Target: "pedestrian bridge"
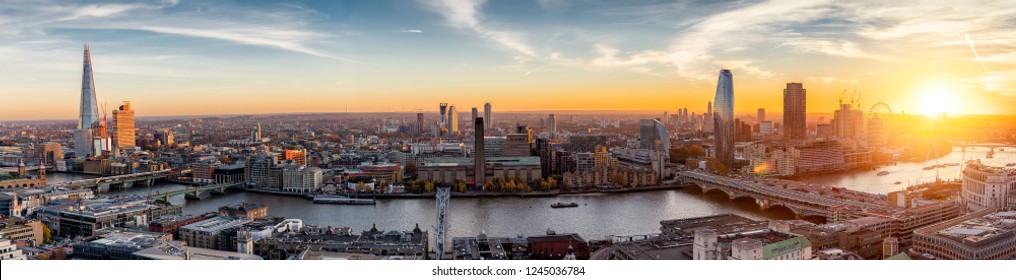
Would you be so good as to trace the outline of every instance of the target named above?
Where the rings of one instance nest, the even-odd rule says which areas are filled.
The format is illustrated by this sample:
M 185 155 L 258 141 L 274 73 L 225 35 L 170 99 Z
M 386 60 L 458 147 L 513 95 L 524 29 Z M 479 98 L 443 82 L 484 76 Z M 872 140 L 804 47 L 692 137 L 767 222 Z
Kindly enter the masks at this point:
M 874 210 L 885 211 L 891 211 L 896 208 L 887 204 L 883 204 L 825 196 L 815 193 L 799 191 L 778 186 L 770 185 L 749 180 L 727 177 L 695 171 L 678 172 L 678 177 L 686 183 L 698 186 L 704 193 L 712 191 L 720 191 L 726 194 L 730 199 L 749 198 L 755 200 L 761 209 L 766 210 L 775 206 L 780 206 L 788 209 L 799 217 L 815 216 L 825 218 L 829 221 L 859 217 L 864 216 L 863 212 Z

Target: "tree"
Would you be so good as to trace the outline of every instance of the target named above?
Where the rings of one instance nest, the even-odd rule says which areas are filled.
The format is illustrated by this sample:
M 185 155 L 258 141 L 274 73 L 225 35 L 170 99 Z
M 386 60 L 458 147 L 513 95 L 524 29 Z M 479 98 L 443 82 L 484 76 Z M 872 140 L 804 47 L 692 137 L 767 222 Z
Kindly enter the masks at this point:
M 613 183 L 618 186 L 622 186 L 622 187 L 626 184 L 626 180 L 627 181 L 623 173 L 617 172 L 619 173 L 615 173 L 613 177 Z
M 406 172 L 406 174 L 413 175 L 417 174 L 418 170 L 418 166 L 414 163 L 412 162 L 408 162 L 405 168 Z
M 705 155 L 705 150 L 702 146 L 696 145 L 692 145 L 688 146 L 672 147 L 669 152 L 671 162 L 676 163 L 684 163 L 689 158 L 701 157 Z
M 52 234 L 50 229 L 47 225 L 43 223 L 42 225 L 43 241 L 44 244 L 48 244 L 52 243 Z
M 462 181 L 458 181 L 456 184 L 456 188 L 458 191 L 459 192 L 464 193 L 466 190 L 466 183 Z
M 435 183 L 431 181 L 427 181 L 424 185 L 424 189 L 422 190 L 426 193 L 429 193 L 434 191 L 435 187 Z
M 709 171 L 722 176 L 727 176 L 730 172 L 728 167 L 726 166 L 716 158 L 708 158 L 706 161 L 706 166 Z

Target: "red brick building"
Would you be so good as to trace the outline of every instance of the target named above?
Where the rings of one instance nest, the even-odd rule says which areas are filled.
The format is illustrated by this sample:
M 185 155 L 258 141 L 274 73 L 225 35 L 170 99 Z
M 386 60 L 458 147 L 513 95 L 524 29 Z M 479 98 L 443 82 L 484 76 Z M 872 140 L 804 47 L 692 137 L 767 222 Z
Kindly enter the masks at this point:
M 571 247 L 577 259 L 582 260 L 588 260 L 590 257 L 590 251 L 588 242 L 578 235 L 573 233 L 565 234 L 557 234 L 552 231 L 548 231 L 548 235 L 540 236 L 532 236 L 528 237 L 530 254 L 530 259 L 543 260 L 563 260 L 569 251 L 569 247 Z
M 149 232 L 167 233 L 172 235 L 174 240 L 179 240 L 179 231 L 180 227 L 199 222 L 214 216 L 210 214 L 206 214 L 202 215 L 196 215 L 178 216 L 164 217 L 154 221 L 149 224 Z

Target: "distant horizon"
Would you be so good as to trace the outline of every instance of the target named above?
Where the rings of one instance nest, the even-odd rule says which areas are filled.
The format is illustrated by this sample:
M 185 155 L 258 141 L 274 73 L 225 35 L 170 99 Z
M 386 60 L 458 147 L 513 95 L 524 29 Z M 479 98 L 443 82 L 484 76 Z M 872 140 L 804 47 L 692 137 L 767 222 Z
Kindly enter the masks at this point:
M 246 116 L 274 116 L 297 115 L 340 114 L 413 114 L 418 113 L 413 111 L 351 111 L 347 112 L 341 111 L 334 112 L 281 112 L 259 113 L 227 114 L 198 114 L 176 115 L 136 115 L 136 120 L 155 119 L 173 120 L 179 118 L 229 117 Z M 494 116 L 501 114 L 575 114 L 602 113 L 613 114 L 636 113 L 659 117 L 664 111 L 644 110 L 591 110 L 533 110 L 511 111 L 494 111 Z M 30 122 L 75 122 L 76 119 L 60 118 L 62 119 L 51 118 L 53 119 L 0 119 L 0 122 L 7 123 Z M 1016 117 L 1016 114 L 947 114 L 948 117 Z M 817 116 L 833 115 L 833 112 L 808 112 L 807 116 Z M 755 115 L 757 111 L 745 111 L 743 112 L 735 112 L 735 116 Z M 921 114 L 906 113 L 905 116 L 914 116 L 932 119 L 938 118 L 935 116 L 928 116 Z M 765 110 L 768 117 L 770 114 L 782 116 L 782 112 Z M 426 114 L 439 114 L 436 109 L 432 111 L 422 111 Z M 467 111 L 459 111 L 459 115 L 467 115 L 471 113 Z M 706 112 L 696 112 L 689 109 L 690 112 L 700 115 Z M 901 113 L 894 112 L 894 115 L 904 115 Z M 480 117 L 484 116 L 480 107 Z M 783 119 L 766 119 L 780 121 Z M 867 110 L 861 110 L 868 114 Z

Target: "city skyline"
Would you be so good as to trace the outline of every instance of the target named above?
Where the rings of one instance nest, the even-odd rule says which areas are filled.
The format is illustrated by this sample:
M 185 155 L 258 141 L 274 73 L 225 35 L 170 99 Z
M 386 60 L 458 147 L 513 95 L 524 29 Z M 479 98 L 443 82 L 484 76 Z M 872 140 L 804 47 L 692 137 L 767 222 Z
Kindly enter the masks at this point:
M 449 102 L 468 108 L 496 102 L 499 112 L 563 110 L 588 110 L 705 111 L 703 105 L 712 100 L 711 72 L 727 68 L 738 74 L 737 114 L 761 108 L 778 115 L 785 83 L 800 82 L 809 90 L 808 113 L 832 113 L 840 100 L 859 96 L 862 106 L 883 102 L 902 112 L 917 114 L 1016 114 L 1016 73 L 1011 45 L 1013 8 L 996 3 L 973 6 L 945 3 L 906 8 L 920 10 L 920 17 L 894 15 L 904 4 L 775 1 L 697 4 L 689 3 L 618 3 L 545 1 L 521 2 L 451 1 L 414 1 L 400 7 L 355 1 L 324 3 L 271 3 L 249 2 L 205 4 L 186 1 L 128 3 L 52 3 L 47 10 L 34 3 L 10 2 L 1 9 L 8 17 L 0 28 L 0 38 L 13 43 L 0 49 L 0 80 L 10 93 L 0 120 L 73 119 L 78 106 L 81 44 L 91 44 L 98 103 L 113 105 L 129 100 L 139 107 L 138 117 L 153 116 L 327 112 L 429 112 L 432 103 Z M 790 11 L 799 15 L 790 20 L 783 16 Z

